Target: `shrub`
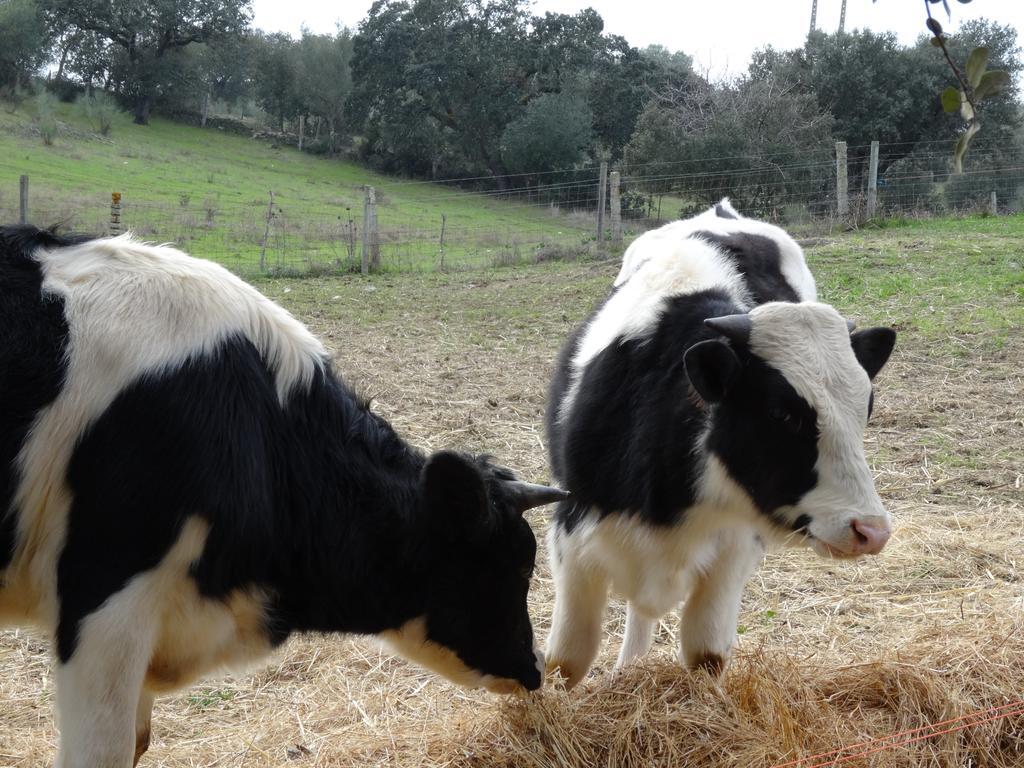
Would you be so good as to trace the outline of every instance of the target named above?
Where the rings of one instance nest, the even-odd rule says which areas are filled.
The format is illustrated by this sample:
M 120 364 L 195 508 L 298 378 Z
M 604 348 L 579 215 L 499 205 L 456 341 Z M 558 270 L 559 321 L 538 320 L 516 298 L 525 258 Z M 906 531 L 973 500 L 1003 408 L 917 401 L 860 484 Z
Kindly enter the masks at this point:
M 47 91 L 43 90 L 35 97 L 38 129 L 45 145 L 50 146 L 54 143 L 58 130 L 56 115 L 56 97 Z
M 104 136 L 109 134 L 114 118 L 120 110 L 116 100 L 107 91 L 94 91 L 90 94 L 84 94 L 78 98 L 78 103 L 83 114 L 94 130 Z

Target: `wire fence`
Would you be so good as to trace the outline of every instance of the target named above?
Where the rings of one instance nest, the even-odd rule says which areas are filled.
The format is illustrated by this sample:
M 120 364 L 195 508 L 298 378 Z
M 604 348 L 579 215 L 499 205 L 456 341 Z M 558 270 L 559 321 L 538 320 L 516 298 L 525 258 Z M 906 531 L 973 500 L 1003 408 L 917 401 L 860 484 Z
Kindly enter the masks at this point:
M 744 214 L 771 220 L 795 230 L 817 230 L 864 221 L 869 210 L 870 155 L 866 147 L 848 147 L 846 206 L 837 188 L 837 162 L 832 147 L 794 153 L 788 157 L 715 157 L 646 164 L 623 169 L 620 195 L 608 203 L 621 214 L 621 240 L 606 214 L 602 231 L 597 230 L 597 204 L 601 178 L 597 167 L 507 177 L 508 189 L 466 189 L 473 184 L 494 184 L 489 178 L 431 181 L 387 181 L 376 186 L 372 216 L 368 215 L 365 188 L 354 184 L 326 199 L 322 193 L 267 193 L 266 199 L 228 200 L 218 194 L 124 194 L 117 212 L 121 227 L 147 240 L 173 243 L 197 255 L 217 261 L 242 274 L 313 274 L 358 271 L 365 265 L 384 271 L 480 268 L 617 255 L 632 237 L 661 223 L 694 214 L 727 195 Z M 949 143 L 918 144 L 909 155 L 901 145 L 880 146 L 873 217 L 951 215 L 974 212 L 1007 213 L 1024 210 L 1024 150 L 974 148 L 963 175 L 949 174 Z M 112 229 L 111 193 L 116 191 L 116 176 L 108 188 L 68 196 L 54 182 L 31 183 L 26 217 L 33 224 L 107 235 Z M 0 185 L 0 221 L 18 221 L 22 213 L 17 178 Z M 88 179 L 77 179 L 77 187 L 91 189 Z

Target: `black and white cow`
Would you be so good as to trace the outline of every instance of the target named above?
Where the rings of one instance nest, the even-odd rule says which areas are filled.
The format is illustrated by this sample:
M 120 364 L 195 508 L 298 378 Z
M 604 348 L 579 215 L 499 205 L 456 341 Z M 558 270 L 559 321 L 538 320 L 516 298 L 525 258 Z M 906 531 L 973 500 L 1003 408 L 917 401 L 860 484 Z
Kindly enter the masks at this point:
M 58 766 L 130 767 L 148 745 L 152 698 L 217 667 L 245 662 L 268 652 L 296 631 L 377 634 L 398 653 L 462 684 L 499 691 L 540 687 L 542 668 L 525 606 L 537 545 L 522 510 L 566 495 L 553 489 L 522 483 L 490 460 L 444 451 L 427 457 L 408 445 L 333 373 L 323 346 L 287 312 L 217 265 L 129 238 L 75 240 L 24 227 L 0 231 L 0 624 L 31 623 L 52 634 L 57 657 L 57 708 L 61 734 Z
M 548 668 L 559 668 L 571 687 L 587 673 L 598 651 L 609 588 L 628 600 L 626 630 L 618 666 L 648 651 L 656 619 L 682 603 L 679 660 L 687 666 L 721 670 L 734 641 L 742 588 L 770 545 L 805 542 L 825 557 L 851 557 L 880 551 L 890 536 L 890 519 L 877 494 L 863 451 L 862 434 L 872 406 L 872 380 L 889 357 L 896 335 L 890 328 L 875 328 L 853 333 L 834 308 L 815 302 L 815 287 L 798 246 L 777 227 L 738 217 L 725 200 L 706 214 L 642 236 L 630 251 L 613 291 L 564 346 L 551 387 L 546 420 L 553 473 L 574 497 L 559 504 L 548 538 L 556 589 L 553 623 L 547 646 Z

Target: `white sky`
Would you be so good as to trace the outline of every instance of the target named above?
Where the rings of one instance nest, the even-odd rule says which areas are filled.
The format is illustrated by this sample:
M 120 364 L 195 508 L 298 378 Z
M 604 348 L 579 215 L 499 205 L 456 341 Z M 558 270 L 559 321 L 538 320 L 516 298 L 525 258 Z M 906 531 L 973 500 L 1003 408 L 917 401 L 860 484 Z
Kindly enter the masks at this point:
M 605 21 L 605 32 L 621 35 L 636 47 L 659 43 L 672 51 L 681 50 L 694 57 L 697 67 L 713 77 L 744 71 L 752 51 L 769 44 L 783 50 L 800 46 L 809 28 L 811 0 L 534 0 L 534 13 L 541 14 L 546 11 L 572 13 L 593 6 Z M 303 25 L 317 33 L 332 32 L 338 23 L 354 28 L 365 16 L 373 0 L 254 0 L 254 25 L 262 29 L 298 35 Z M 866 27 L 878 31 L 894 31 L 907 44 L 924 32 L 925 0 L 847 0 L 847 30 Z M 966 5 L 949 0 L 954 17 L 948 22 L 941 4 L 931 6 L 933 14 L 948 31 L 954 31 L 960 22 L 983 16 L 1024 30 L 1024 0 L 976 0 Z M 818 0 L 818 29 L 836 30 L 842 0 Z

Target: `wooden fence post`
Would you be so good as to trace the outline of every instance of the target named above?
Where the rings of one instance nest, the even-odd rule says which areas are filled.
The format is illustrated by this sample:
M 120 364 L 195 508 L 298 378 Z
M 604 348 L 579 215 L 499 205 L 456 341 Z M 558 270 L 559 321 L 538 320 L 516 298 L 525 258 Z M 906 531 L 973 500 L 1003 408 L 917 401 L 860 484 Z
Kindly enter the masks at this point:
M 363 235 L 361 259 L 361 272 L 365 275 L 380 268 L 380 255 L 379 238 L 377 230 L 376 198 L 374 187 L 368 185 L 365 189 L 363 226 Z
M 299 129 L 298 146 L 298 150 L 301 152 L 303 148 L 304 141 L 305 123 L 305 115 L 299 115 Z
M 607 170 L 607 161 L 602 161 L 600 165 L 597 208 L 597 241 L 599 244 L 604 242 L 604 215 L 606 203 Z
M 872 141 L 870 149 L 870 158 L 867 197 L 867 218 L 871 219 L 875 217 L 877 204 L 877 182 L 879 158 L 879 141 Z
M 440 267 L 443 271 L 445 264 L 444 262 L 445 258 L 444 244 L 446 221 L 446 215 L 442 212 L 442 217 L 439 243 L 440 255 Z
M 261 246 L 259 268 L 261 272 L 265 271 L 266 265 L 266 250 L 269 238 L 271 219 L 273 214 L 274 194 L 271 189 L 265 224 L 265 230 Z
M 347 220 L 345 242 L 347 253 L 347 260 L 349 264 L 353 263 L 355 258 L 355 228 L 351 213 L 351 207 L 346 206 L 346 212 Z
M 114 191 L 111 195 L 111 204 L 110 213 L 109 232 L 110 236 L 116 236 L 122 233 L 121 212 L 121 193 Z
M 837 177 L 836 181 L 837 205 L 837 213 L 841 216 L 845 216 L 849 213 L 848 194 L 847 155 L 847 146 L 845 141 L 836 141 L 836 169 Z
M 998 216 L 998 209 L 997 192 L 992 189 L 990 197 L 990 212 L 992 216 Z
M 20 196 L 20 216 L 19 220 L 21 224 L 28 224 L 28 203 L 29 177 L 26 175 L 21 175 L 19 184 Z
M 610 203 L 611 241 L 619 245 L 622 241 L 621 201 L 620 186 L 620 175 L 619 171 L 613 171 L 610 175 Z

